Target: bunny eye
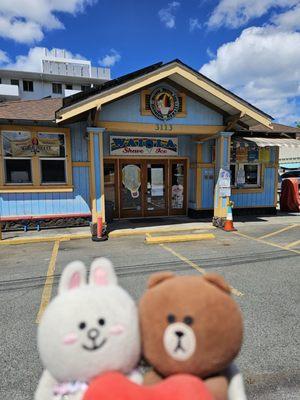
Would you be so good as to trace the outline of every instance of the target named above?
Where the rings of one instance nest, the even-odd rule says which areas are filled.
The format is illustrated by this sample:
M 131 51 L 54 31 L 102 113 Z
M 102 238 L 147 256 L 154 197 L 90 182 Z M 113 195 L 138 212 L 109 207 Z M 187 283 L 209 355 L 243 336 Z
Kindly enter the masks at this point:
M 104 318 L 100 318 L 98 322 L 100 326 L 106 325 L 105 324 L 105 319 Z
M 80 322 L 78 326 L 80 327 L 78 328 L 82 330 L 86 328 L 86 323 L 84 322 Z

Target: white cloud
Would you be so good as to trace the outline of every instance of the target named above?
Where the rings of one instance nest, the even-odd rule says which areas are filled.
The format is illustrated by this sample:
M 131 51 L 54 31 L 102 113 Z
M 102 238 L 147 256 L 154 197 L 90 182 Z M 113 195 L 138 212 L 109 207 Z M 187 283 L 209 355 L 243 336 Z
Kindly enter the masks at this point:
M 20 43 L 31 43 L 43 40 L 45 30 L 62 29 L 65 27 L 55 14 L 65 12 L 73 15 L 84 10 L 86 6 L 91 5 L 98 0 L 0 0 L 0 37 L 8 38 Z
M 300 30 L 300 4 L 287 11 L 273 16 L 272 21 L 273 23 L 283 29 L 290 30 Z
M 270 9 L 291 8 L 296 5 L 299 4 L 300 0 L 221 0 L 217 6 L 213 11 L 207 23 L 209 28 L 217 28 L 223 26 L 231 28 L 238 28 L 248 23 L 251 19 L 260 17 L 266 14 Z
M 263 27 L 252 27 L 244 30 L 236 40 L 222 45 L 218 50 L 215 58 L 201 68 L 200 72 L 233 91 L 259 108 L 265 111 L 284 123 L 292 123 L 300 118 L 299 102 L 300 98 L 300 33 L 285 31 L 269 26 Z
M 197 29 L 201 29 L 201 24 L 199 22 L 198 18 L 190 18 L 189 21 L 189 31 L 192 32 Z
M 180 2 L 176 1 L 174 1 L 170 3 L 169 2 L 167 7 L 160 10 L 159 10 L 158 14 L 161 22 L 165 24 L 166 27 L 171 29 L 174 28 L 175 28 L 176 20 L 175 13 L 179 6 L 180 6 Z
M 9 62 L 9 58 L 7 54 L 7 53 L 0 49 L 0 65 L 4 64 Z
M 114 49 L 111 49 L 110 52 L 101 59 L 99 60 L 99 64 L 102 66 L 107 67 L 111 67 L 115 65 L 121 59 L 121 55 Z
M 15 62 L 10 62 L 8 57 L 3 61 L 5 64 L 4 68 L 11 69 L 26 71 L 41 72 L 41 59 L 44 54 L 44 48 L 40 47 L 34 47 L 29 50 L 27 55 L 20 55 L 16 56 Z M 85 58 L 78 54 L 73 54 L 69 51 L 65 50 L 66 57 L 71 58 L 83 59 Z M 1 49 L 0 51 L 0 60 L 1 58 Z

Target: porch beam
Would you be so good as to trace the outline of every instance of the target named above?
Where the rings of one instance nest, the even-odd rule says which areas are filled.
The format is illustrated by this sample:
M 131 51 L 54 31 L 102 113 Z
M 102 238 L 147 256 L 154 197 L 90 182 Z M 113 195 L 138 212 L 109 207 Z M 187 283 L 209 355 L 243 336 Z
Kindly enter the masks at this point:
M 149 133 L 153 134 L 157 133 L 158 135 L 165 134 L 195 134 L 202 135 L 215 134 L 225 129 L 225 126 L 217 125 L 194 125 L 170 124 L 161 122 L 156 124 L 136 123 L 124 122 L 98 121 L 97 126 L 106 129 L 106 131 L 113 132 L 140 133 Z

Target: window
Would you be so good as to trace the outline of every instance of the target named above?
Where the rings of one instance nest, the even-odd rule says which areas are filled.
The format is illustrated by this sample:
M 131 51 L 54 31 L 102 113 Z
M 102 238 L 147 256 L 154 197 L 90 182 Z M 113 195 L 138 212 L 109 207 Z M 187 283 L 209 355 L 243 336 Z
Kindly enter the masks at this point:
M 81 91 L 83 91 L 84 92 L 89 90 L 90 88 L 90 86 L 88 85 L 81 85 Z
M 29 92 L 33 92 L 34 91 L 33 88 L 33 81 L 31 81 L 23 80 L 23 91 Z
M 19 80 L 15 79 L 11 79 L 11 85 L 14 85 L 19 86 Z
M 230 166 L 231 174 L 231 186 L 240 188 L 242 187 L 247 188 L 257 188 L 261 186 L 261 169 L 262 163 L 266 158 L 260 148 L 255 144 L 251 144 L 241 141 L 233 141 L 231 144 L 231 162 Z
M 60 83 L 52 83 L 52 90 L 53 94 L 62 94 L 62 84 Z
M 48 185 L 60 185 L 71 184 L 72 178 L 70 160 L 67 153 L 69 138 L 69 133 L 66 129 L 64 133 L 58 132 L 48 132 L 47 130 L 38 132 L 36 127 L 31 127 L 33 131 L 22 131 L 4 130 L 0 132 L 1 145 L 2 149 L 0 153 L 0 186 L 6 185 L 11 186 L 21 185 L 37 187 L 41 188 Z M 1 169 L 4 171 L 1 175 Z
M 69 90 L 73 90 L 73 85 L 71 84 L 66 84 L 66 89 Z
M 40 148 L 40 152 L 39 156 L 40 160 L 41 178 L 41 184 L 50 183 L 66 183 L 65 164 L 65 138 L 64 134 L 42 133 L 38 133 L 38 141 Z
M 2 143 L 3 153 L 4 159 L 5 183 L 10 184 L 28 184 L 32 183 L 31 162 L 30 153 L 29 149 L 31 144 L 31 132 L 18 132 L 2 131 Z

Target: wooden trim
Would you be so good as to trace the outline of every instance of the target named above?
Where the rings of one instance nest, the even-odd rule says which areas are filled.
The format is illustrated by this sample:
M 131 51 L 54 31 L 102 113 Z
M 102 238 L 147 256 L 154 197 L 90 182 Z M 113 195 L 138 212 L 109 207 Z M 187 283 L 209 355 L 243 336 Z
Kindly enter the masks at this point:
M 278 195 L 278 178 L 279 160 L 279 147 L 275 147 L 275 161 L 273 169 L 274 167 L 275 169 L 275 181 L 274 186 L 275 184 L 274 191 L 274 207 L 277 207 Z M 268 167 L 267 164 L 266 167 Z
M 95 175 L 94 154 L 94 134 L 93 132 L 89 132 L 89 144 L 90 152 L 89 150 L 90 156 L 90 161 L 91 165 L 90 172 L 90 200 L 92 215 L 92 222 L 95 223 L 97 222 L 96 198 L 95 195 L 96 191 L 95 190 Z
M 104 186 L 104 169 L 103 150 L 103 132 L 99 132 L 98 134 L 99 142 L 99 150 L 100 168 L 100 172 L 101 192 L 101 211 L 102 221 L 105 222 L 105 205 Z
M 15 125 L 0 125 L 0 130 L 11 131 L 19 131 L 36 132 L 47 133 L 45 132 L 60 133 L 65 133 L 70 132 L 70 128 L 56 127 L 50 127 L 38 125 L 17 125 L 13 124 Z
M 215 134 L 221 131 L 226 127 L 219 125 L 195 125 L 173 124 L 167 124 L 159 123 L 155 124 L 141 123 L 134 123 L 115 121 L 99 121 L 97 124 L 98 127 L 105 128 L 109 132 L 115 132 L 138 133 L 148 133 L 161 135 L 162 134 L 199 134 Z M 162 127 L 166 127 L 166 129 L 159 129 Z
M 64 186 L 66 187 L 52 185 L 54 186 L 29 186 L 31 187 L 25 186 L 1 186 L 0 189 L 0 193 L 48 193 L 53 192 L 51 193 L 62 192 L 73 192 L 74 189 L 73 186 Z
M 90 167 L 90 162 L 88 161 L 84 162 L 86 161 L 79 162 L 81 161 L 77 162 L 72 162 L 72 167 Z
M 0 187 L 4 187 L 11 188 L 12 185 L 5 185 L 4 168 L 4 157 L 2 153 L 2 131 L 22 131 L 31 133 L 31 138 L 35 137 L 39 133 L 60 133 L 64 134 L 65 140 L 65 162 L 66 182 L 66 186 L 71 187 L 73 183 L 72 170 L 72 155 L 71 151 L 70 128 L 58 128 L 38 126 L 9 125 L 0 125 L 0 172 Z M 47 186 L 59 189 L 63 186 L 61 184 L 55 185 L 56 184 L 50 185 L 42 184 L 40 163 L 40 159 L 44 158 L 37 155 L 33 155 L 30 157 L 31 161 L 32 184 L 30 184 L 30 187 L 37 190 L 37 192 L 41 192 L 41 188 L 45 188 Z M 21 193 L 23 191 L 24 185 L 14 185 L 14 187 L 20 189 Z
M 196 179 L 195 185 L 196 191 L 196 206 L 197 208 L 201 208 L 202 200 L 202 170 L 199 166 L 199 164 L 201 164 L 203 160 L 203 145 L 201 144 L 197 144 L 196 169 L 195 179 Z
M 194 169 L 197 168 L 203 169 L 206 168 L 215 168 L 215 164 L 213 163 L 201 163 L 195 162 L 197 163 L 190 163 L 190 168 Z
M 168 64 L 170 65 L 163 66 L 157 71 L 151 72 L 132 81 L 127 82 L 104 92 L 91 97 L 73 105 L 69 106 L 57 113 L 59 115 L 58 122 L 62 122 L 66 120 L 91 109 L 112 101 L 115 99 L 143 88 L 155 84 L 157 81 L 165 79 L 174 74 L 177 74 L 192 83 L 197 87 L 209 93 L 213 96 L 229 105 L 236 110 L 244 113 L 249 117 L 262 124 L 265 126 L 269 127 L 271 123 L 271 119 L 253 108 L 247 105 L 244 101 L 237 98 L 232 94 L 213 84 L 192 71 L 181 65 L 175 64 Z

